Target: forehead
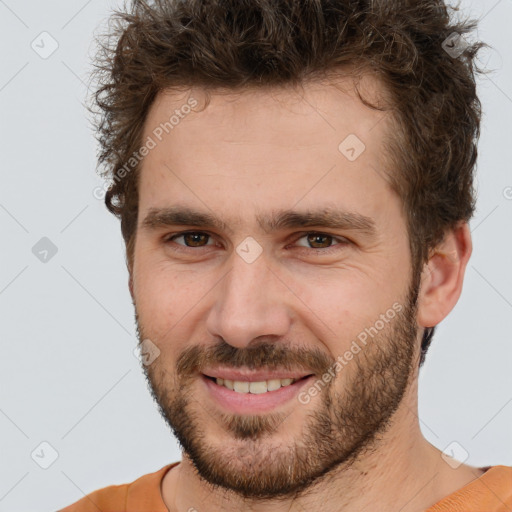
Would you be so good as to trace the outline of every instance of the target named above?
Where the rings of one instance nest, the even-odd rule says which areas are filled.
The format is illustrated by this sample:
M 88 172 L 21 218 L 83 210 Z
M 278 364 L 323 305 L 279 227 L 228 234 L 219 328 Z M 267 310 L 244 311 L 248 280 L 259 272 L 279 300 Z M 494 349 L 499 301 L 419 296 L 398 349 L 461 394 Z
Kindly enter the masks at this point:
M 194 138 L 198 132 L 202 135 L 201 143 L 217 142 L 218 136 L 224 133 L 236 134 L 237 140 L 255 143 L 294 144 L 336 141 L 348 134 L 358 131 L 361 138 L 378 137 L 385 128 L 386 122 L 380 122 L 391 116 L 363 104 L 358 92 L 370 103 L 383 106 L 391 104 L 386 91 L 375 75 L 366 74 L 356 78 L 339 76 L 305 82 L 300 86 L 282 86 L 250 88 L 244 90 L 214 89 L 187 88 L 160 91 L 150 109 L 144 127 L 144 136 L 154 136 L 165 139 L 172 133 L 174 140 L 194 145 L 198 143 Z M 330 132 L 331 137 L 324 139 L 325 134 Z M 222 132 L 211 132 L 214 127 Z M 204 104 L 208 94 L 208 105 Z
M 390 130 L 390 114 L 364 106 L 354 89 L 352 79 L 339 79 L 335 82 L 311 82 L 298 89 L 289 87 L 246 90 L 242 92 L 224 91 L 211 91 L 208 105 L 204 109 L 205 91 L 193 88 L 180 91 L 163 91 L 158 95 L 149 112 L 144 126 L 143 141 L 153 140 L 153 147 L 145 157 L 141 168 L 140 185 L 140 209 L 142 214 L 152 208 L 166 208 L 175 203 L 193 203 L 204 210 L 245 211 L 252 207 L 260 212 L 267 206 L 283 210 L 300 202 L 306 209 L 325 201 L 333 204 L 343 196 L 345 209 L 355 211 L 365 202 L 370 206 L 379 192 L 391 193 L 387 184 L 384 151 L 385 138 Z M 376 80 L 369 77 L 360 81 L 360 91 L 370 102 L 380 103 L 385 94 Z

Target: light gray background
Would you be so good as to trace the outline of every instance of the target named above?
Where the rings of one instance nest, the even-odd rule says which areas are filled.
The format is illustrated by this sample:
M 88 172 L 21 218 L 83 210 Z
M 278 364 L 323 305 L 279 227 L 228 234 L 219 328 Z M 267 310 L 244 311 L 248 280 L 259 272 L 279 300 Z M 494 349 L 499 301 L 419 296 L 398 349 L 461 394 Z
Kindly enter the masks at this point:
M 114 3 L 97 0 L 48 2 L 0 0 L 1 67 L 0 72 L 1 145 L 0 230 L 1 234 L 0 297 L 2 352 L 0 360 L 0 511 L 56 510 L 103 486 L 131 481 L 181 458 L 177 444 L 153 404 L 133 350 L 136 344 L 132 306 L 128 291 L 122 239 L 117 222 L 91 192 L 102 183 L 95 173 L 96 144 L 83 108 L 94 32 L 101 29 Z M 465 11 L 483 19 L 477 35 L 495 49 L 482 53 L 483 64 L 496 70 L 479 82 L 484 111 L 478 170 L 478 212 L 471 224 L 475 249 L 467 271 L 463 294 L 457 306 L 439 328 L 420 378 L 420 419 L 425 436 L 441 450 L 456 440 L 469 454 L 470 465 L 512 465 L 512 340 L 512 269 L 512 174 L 510 168 L 512 101 L 512 0 L 461 2 Z M 48 237 L 59 251 L 44 264 L 31 251 L 42 237 Z M 48 50 L 51 42 L 42 31 L 47 31 L 60 47 L 45 60 L 31 48 L 32 41 Z M 58 452 L 58 458 L 46 471 L 36 463 L 51 462 L 51 450 L 40 443 L 46 441 Z

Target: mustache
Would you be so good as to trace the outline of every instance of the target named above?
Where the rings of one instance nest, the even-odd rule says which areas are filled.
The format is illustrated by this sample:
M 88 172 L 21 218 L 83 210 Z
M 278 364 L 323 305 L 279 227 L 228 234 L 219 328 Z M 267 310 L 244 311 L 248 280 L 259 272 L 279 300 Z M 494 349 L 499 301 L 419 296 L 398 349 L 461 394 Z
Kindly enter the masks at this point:
M 244 348 L 237 348 L 223 341 L 215 345 L 196 345 L 185 349 L 176 362 L 176 372 L 179 377 L 185 378 L 195 376 L 205 368 L 220 365 L 227 367 L 236 368 L 244 367 L 252 370 L 265 369 L 269 370 L 280 369 L 305 371 L 316 374 L 323 374 L 335 363 L 335 359 L 326 354 L 317 348 L 292 347 L 281 343 L 262 341 L 250 347 Z

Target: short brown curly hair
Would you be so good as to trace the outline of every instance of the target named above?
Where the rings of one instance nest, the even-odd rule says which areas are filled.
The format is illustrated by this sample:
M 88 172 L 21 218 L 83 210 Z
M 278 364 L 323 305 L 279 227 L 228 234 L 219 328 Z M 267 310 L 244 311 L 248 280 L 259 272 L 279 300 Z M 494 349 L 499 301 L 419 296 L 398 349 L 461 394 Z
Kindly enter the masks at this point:
M 131 271 L 138 210 L 138 161 L 128 173 L 125 165 L 141 146 L 145 119 L 158 92 L 166 89 L 200 86 L 207 92 L 218 88 L 238 90 L 261 87 L 293 86 L 348 66 L 355 70 L 375 72 L 391 99 L 393 115 L 398 130 L 389 141 L 388 156 L 393 155 L 394 172 L 388 179 L 402 200 L 406 218 L 414 271 L 418 271 L 427 260 L 431 249 L 441 242 L 446 231 L 471 218 L 475 209 L 473 182 L 482 107 L 476 94 L 475 75 L 479 70 L 475 65 L 475 56 L 482 43 L 460 45 L 464 35 L 474 28 L 475 22 L 455 20 L 443 0 L 133 0 L 120 11 L 115 12 L 106 40 L 101 40 L 93 75 L 99 82 L 92 98 L 100 149 L 98 164 L 111 182 L 105 198 L 107 208 L 119 218 L 126 246 L 128 267 Z M 422 346 L 422 363 L 434 329 L 425 330 Z M 459 43 L 459 54 L 447 51 L 446 40 Z

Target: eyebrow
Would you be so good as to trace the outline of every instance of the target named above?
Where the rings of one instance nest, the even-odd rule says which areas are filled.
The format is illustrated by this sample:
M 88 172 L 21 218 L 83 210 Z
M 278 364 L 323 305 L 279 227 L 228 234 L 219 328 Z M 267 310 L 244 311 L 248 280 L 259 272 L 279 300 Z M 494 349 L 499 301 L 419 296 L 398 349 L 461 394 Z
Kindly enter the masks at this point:
M 372 238 L 376 236 L 376 225 L 373 219 L 362 214 L 328 208 L 317 210 L 296 211 L 292 210 L 278 210 L 269 215 L 257 215 L 256 219 L 259 226 L 266 234 L 287 229 L 319 226 L 325 228 L 341 230 L 355 231 Z M 183 225 L 200 228 L 211 228 L 233 234 L 233 221 L 229 224 L 212 214 L 185 207 L 154 208 L 150 209 L 141 224 L 144 229 L 156 229 L 179 225 Z M 237 217 L 235 224 L 240 225 L 242 221 Z

